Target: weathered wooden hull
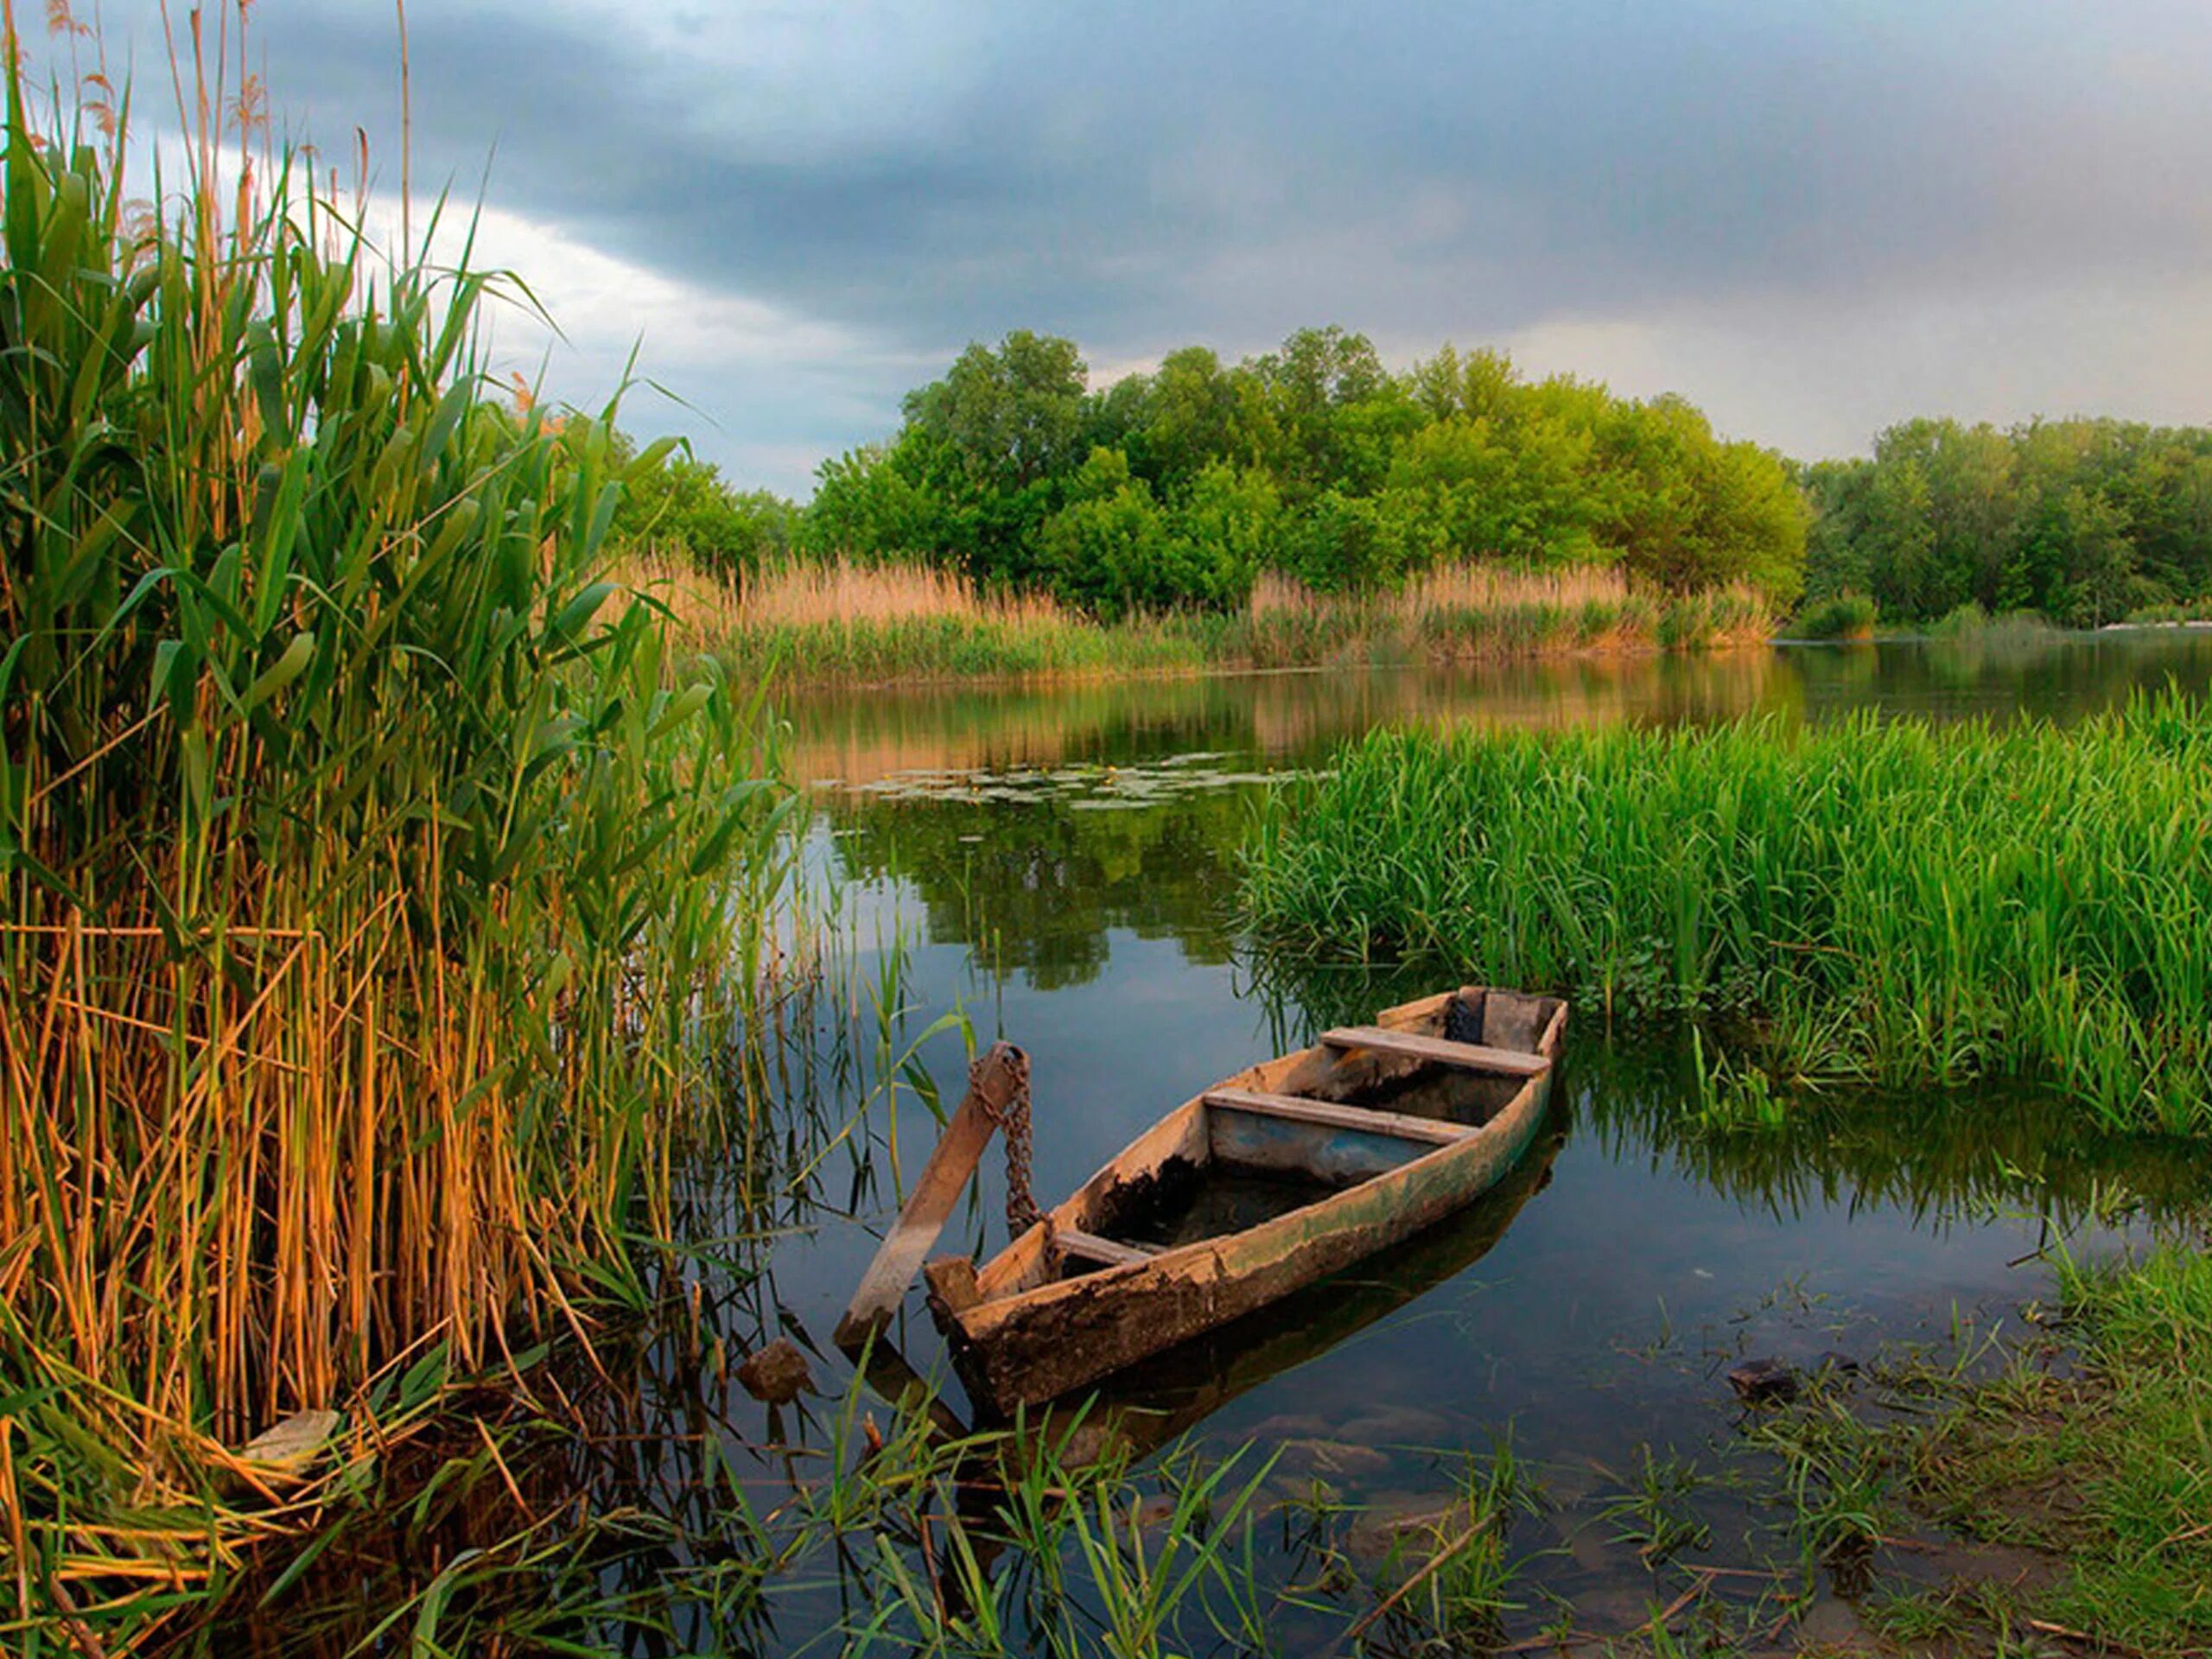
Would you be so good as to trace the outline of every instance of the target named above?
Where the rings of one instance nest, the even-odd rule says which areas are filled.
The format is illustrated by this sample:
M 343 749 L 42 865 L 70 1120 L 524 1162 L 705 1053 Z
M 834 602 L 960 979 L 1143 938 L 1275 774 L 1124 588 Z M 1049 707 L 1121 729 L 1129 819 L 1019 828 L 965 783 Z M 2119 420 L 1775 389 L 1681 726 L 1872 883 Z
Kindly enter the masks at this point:
M 1566 1138 L 1559 1113 L 1548 1105 L 1535 1141 L 1516 1166 L 1478 1202 L 1354 1264 L 1229 1323 L 1133 1364 L 1101 1381 L 1095 1395 L 1081 1392 L 1049 1418 L 1046 1436 L 1069 1464 L 1141 1457 L 1194 1427 L 1243 1395 L 1281 1374 L 1321 1356 L 1469 1268 L 1503 1240 L 1525 1205 L 1549 1186 L 1554 1160 Z
M 1319 1046 L 1262 1064 L 1172 1113 L 980 1272 L 964 1262 L 932 1263 L 931 1304 L 978 1408 L 1001 1414 L 1055 1399 L 1254 1312 L 1417 1234 L 1487 1193 L 1522 1160 L 1544 1117 L 1567 1010 L 1547 1001 L 1554 1011 L 1529 1047 L 1545 1064 L 1535 1074 L 1503 1078 L 1510 1096 L 1479 1126 L 1455 1128 L 1324 1103 L 1368 1079 L 1419 1071 L 1421 1058 Z M 1109 1248 L 1085 1230 L 1112 1195 L 1182 1159 L 1202 1164 L 1217 1158 L 1240 1169 L 1290 1169 L 1348 1184 L 1327 1196 L 1243 1230 L 1060 1278 L 1058 1236 Z M 1381 1014 L 1375 1033 L 1439 1027 L 1452 1000 L 1487 993 L 1450 992 Z M 1273 1102 L 1275 1116 L 1237 1102 Z

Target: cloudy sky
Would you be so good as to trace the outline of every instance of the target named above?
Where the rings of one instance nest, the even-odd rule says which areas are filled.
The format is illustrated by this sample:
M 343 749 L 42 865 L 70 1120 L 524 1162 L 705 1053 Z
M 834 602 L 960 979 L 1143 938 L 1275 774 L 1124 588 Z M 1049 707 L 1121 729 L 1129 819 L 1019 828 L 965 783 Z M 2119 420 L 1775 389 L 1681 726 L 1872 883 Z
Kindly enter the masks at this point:
M 1727 431 L 1808 455 L 1855 452 L 1888 420 L 1929 410 L 1999 420 L 2088 410 L 2174 422 L 2212 419 L 2212 3 L 2194 0 L 1482 0 L 1421 5 L 1194 0 L 1148 3 L 718 3 L 712 0 L 410 0 L 415 188 L 484 194 L 484 251 L 529 279 L 565 336 L 550 346 L 518 313 L 500 322 L 499 348 L 574 402 L 603 397 L 629 354 L 676 398 L 633 397 L 630 424 L 686 431 L 735 479 L 803 493 L 820 458 L 891 430 L 903 391 L 937 375 L 963 343 L 1020 326 L 1077 338 L 1097 378 L 1144 366 L 1192 340 L 1242 356 L 1306 323 L 1342 322 L 1402 360 L 1445 341 L 1505 345 L 1532 372 L 1573 371 L 1634 394 L 1680 391 Z M 252 14 L 279 123 L 338 153 L 365 128 L 387 194 L 398 191 L 397 32 L 391 0 L 261 0 Z M 142 0 L 109 0 L 111 33 L 136 34 L 141 84 L 154 60 Z

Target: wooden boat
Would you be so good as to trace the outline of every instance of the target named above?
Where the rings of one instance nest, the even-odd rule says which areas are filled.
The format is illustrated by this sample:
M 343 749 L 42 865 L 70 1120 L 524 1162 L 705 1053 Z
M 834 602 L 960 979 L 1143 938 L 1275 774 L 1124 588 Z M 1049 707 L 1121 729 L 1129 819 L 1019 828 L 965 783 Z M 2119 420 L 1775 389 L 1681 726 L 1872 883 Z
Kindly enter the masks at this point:
M 1250 1313 L 1417 1233 L 1486 1193 L 1519 1162 L 1542 1120 L 1568 1009 L 1561 1000 L 1468 987 L 1382 1011 L 1372 1025 L 1329 1030 L 1314 1046 L 1259 1064 L 1196 1096 L 1169 1114 L 988 1263 L 944 1257 L 927 1266 L 930 1305 L 977 1410 L 1002 1415 L 1061 1396 Z M 890 1277 L 894 1235 L 869 1278 Z M 860 1297 L 840 1340 L 865 1329 Z

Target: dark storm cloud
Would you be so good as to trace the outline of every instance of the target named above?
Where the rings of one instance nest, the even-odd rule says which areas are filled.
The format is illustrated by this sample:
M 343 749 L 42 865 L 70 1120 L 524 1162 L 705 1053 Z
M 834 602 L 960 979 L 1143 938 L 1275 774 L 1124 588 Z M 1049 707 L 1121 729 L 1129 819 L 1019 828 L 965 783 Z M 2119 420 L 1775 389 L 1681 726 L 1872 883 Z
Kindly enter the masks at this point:
M 2190 275 L 2212 254 L 2212 191 L 2201 181 L 2212 126 L 2212 27 L 2195 5 L 1537 0 L 1453 6 L 1214 4 L 881 8 L 416 3 L 411 21 L 416 184 L 454 177 L 472 191 L 491 154 L 493 200 L 651 269 L 852 329 L 920 358 L 1020 325 L 1075 334 L 1098 361 L 1130 360 L 1192 337 L 1249 350 L 1303 321 L 1339 321 L 1405 344 L 1509 334 L 1563 319 L 1635 320 L 1689 308 L 1863 308 L 1989 284 L 2011 291 Z M 270 3 L 257 16 L 281 106 L 332 145 L 365 113 L 391 154 L 395 30 L 383 4 Z

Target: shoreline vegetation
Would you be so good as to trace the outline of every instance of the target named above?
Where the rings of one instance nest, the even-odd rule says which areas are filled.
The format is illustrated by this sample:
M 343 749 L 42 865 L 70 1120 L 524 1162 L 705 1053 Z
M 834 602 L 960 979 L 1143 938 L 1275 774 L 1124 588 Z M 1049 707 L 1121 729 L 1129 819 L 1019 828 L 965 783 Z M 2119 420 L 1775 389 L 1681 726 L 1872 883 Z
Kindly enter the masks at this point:
M 168 195 L 134 206 L 129 125 L 94 77 L 46 113 L 10 26 L 6 48 L 0 525 L 0 1646 L 135 1652 L 188 1632 L 261 1548 L 306 1542 L 469 1377 L 520 1376 L 548 1343 L 586 1343 L 601 1310 L 650 1302 L 654 1264 L 632 1241 L 670 1236 L 683 1198 L 683 1146 L 709 1128 L 734 1180 L 749 1180 L 762 1076 L 749 1047 L 789 990 L 779 930 L 790 905 L 782 793 L 758 704 L 709 663 L 673 663 L 655 617 L 606 580 L 607 514 L 622 487 L 611 421 L 505 400 L 480 354 L 476 314 L 498 283 L 415 248 L 378 249 L 299 156 L 278 150 L 225 66 L 245 53 L 244 3 L 191 22 L 212 39 Z
M 2057 1638 L 2088 1651 L 2147 1655 L 2201 1653 L 2212 1636 L 2212 1529 L 2204 1524 L 2212 1474 L 2205 1447 L 2212 1358 L 2212 1254 L 2169 1244 L 2122 1263 L 2056 1261 L 2059 1337 L 2013 1338 L 1993 1375 L 1967 1375 L 1968 1351 L 1942 1363 L 1908 1352 L 1876 1361 L 1872 1399 L 1850 1377 L 1828 1377 L 1755 1432 L 1756 1441 L 1780 1458 L 1809 1539 L 1830 1563 L 1866 1562 L 1897 1535 L 1932 1530 L 1975 1548 L 1950 1553 L 1955 1569 L 1932 1585 L 1882 1589 L 1865 1604 L 1871 1630 L 1908 1652 L 2001 1652 Z
M 2212 820 L 2202 809 L 2212 760 L 2212 708 L 2171 692 L 2063 730 L 2033 722 L 2000 730 L 1980 721 L 1939 728 L 1867 718 L 1802 731 L 1762 718 L 1704 729 L 1491 734 L 1376 732 L 1345 746 L 1324 779 L 1287 785 L 1271 795 L 1247 855 L 1246 913 L 1264 944 L 1322 959 L 1430 958 L 1461 979 L 1560 992 L 1605 1014 L 1713 1017 L 1748 1034 L 1764 1065 L 1786 1077 L 1859 1077 L 1903 1086 L 2005 1074 L 2054 1082 L 2114 1129 L 2212 1135 Z
M 677 557 L 632 550 L 616 567 L 620 581 L 669 615 L 672 637 L 684 649 L 718 659 L 732 675 L 791 688 L 880 686 L 954 679 L 1074 680 L 1090 677 L 1495 662 L 1576 654 L 1613 655 L 1730 648 L 1764 642 L 1774 632 L 1771 607 L 1756 589 L 1742 585 L 1680 596 L 1637 588 L 1615 569 L 1522 573 L 1476 565 L 1440 568 L 1389 594 L 1331 596 L 1273 572 L 1260 577 L 1243 608 L 1232 613 L 1189 610 L 1098 621 L 1044 594 L 988 596 L 960 574 L 919 563 L 791 563 L 758 575 L 740 592 Z

